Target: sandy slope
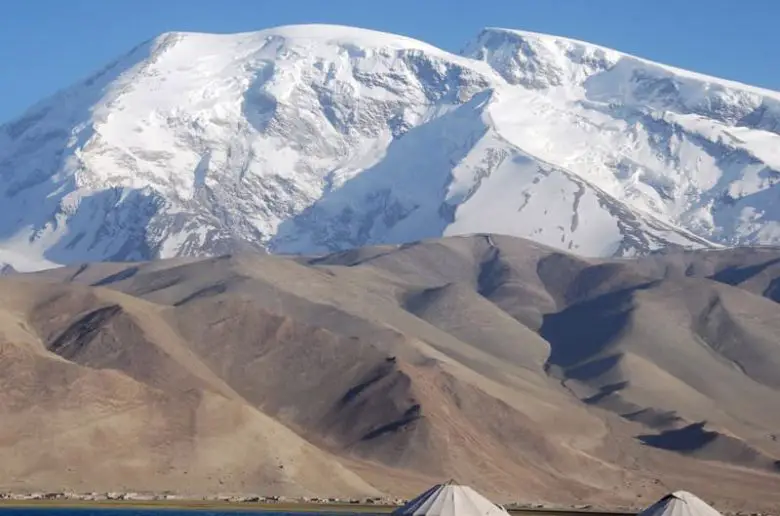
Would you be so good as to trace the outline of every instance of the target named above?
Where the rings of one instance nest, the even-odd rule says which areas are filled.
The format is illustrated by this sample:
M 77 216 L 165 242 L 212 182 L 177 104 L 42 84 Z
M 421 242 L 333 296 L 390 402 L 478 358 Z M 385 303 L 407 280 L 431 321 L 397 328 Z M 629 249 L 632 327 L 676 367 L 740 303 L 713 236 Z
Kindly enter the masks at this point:
M 779 251 L 740 250 L 659 255 L 635 261 L 588 261 L 515 238 L 475 236 L 358 250 L 312 259 L 247 254 L 210 259 L 129 264 L 98 264 L 2 278 L 0 285 L 0 401 L 0 485 L 10 488 L 157 489 L 335 495 L 386 493 L 409 495 L 432 482 L 453 476 L 501 499 L 636 506 L 668 489 L 687 488 L 728 508 L 760 508 L 779 504 L 780 348 L 780 309 L 771 296 Z

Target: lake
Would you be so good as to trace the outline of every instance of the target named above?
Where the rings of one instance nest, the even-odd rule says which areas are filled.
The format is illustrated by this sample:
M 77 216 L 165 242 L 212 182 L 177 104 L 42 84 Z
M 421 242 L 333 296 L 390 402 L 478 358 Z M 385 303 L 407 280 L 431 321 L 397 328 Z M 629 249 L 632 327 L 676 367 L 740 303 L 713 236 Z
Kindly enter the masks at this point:
M 313 512 L 290 512 L 254 511 L 250 508 L 243 508 L 224 511 L 205 509 L 188 510 L 184 509 L 169 508 L 94 508 L 20 507 L 0 507 L 0 516 L 155 516 L 159 515 L 170 516 L 236 516 L 249 513 L 267 516 L 316 516 L 320 514 L 332 516 L 371 516 L 368 512 L 352 513 L 346 512 L 342 513 L 328 512 L 319 513 Z

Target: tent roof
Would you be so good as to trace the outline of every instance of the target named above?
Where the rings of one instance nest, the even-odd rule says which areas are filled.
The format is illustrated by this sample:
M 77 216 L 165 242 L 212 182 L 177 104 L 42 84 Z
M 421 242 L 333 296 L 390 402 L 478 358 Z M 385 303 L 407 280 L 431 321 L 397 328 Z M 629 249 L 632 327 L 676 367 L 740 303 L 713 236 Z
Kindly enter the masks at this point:
M 665 496 L 655 503 L 641 512 L 638 516 L 722 516 L 718 511 L 696 496 L 686 491 L 676 491 Z
M 394 511 L 393 514 L 411 516 L 509 516 L 506 511 L 478 493 L 468 486 L 457 485 L 453 480 L 434 486 L 412 500 L 402 507 Z

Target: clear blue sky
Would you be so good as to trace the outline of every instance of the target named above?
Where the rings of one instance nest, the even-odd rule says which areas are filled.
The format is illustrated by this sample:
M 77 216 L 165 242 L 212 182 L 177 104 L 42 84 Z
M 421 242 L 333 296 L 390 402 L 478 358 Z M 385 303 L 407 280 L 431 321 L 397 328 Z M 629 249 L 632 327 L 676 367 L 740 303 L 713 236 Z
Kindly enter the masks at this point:
M 167 31 L 239 32 L 297 23 L 332 23 L 359 26 L 411 36 L 456 52 L 484 26 L 499 26 L 574 37 L 688 69 L 780 90 L 780 0 L 267 0 L 0 0 L 0 124 L 21 113 L 30 104 L 87 75 L 142 41 Z

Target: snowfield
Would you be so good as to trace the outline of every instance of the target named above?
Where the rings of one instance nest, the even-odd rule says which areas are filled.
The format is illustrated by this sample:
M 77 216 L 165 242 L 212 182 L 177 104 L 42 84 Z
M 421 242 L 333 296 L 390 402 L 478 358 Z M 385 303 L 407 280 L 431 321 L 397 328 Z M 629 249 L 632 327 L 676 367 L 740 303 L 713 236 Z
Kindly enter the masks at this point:
M 444 235 L 492 232 L 519 236 L 588 256 L 631 256 L 671 246 L 710 247 L 780 243 L 780 204 L 775 186 L 780 178 L 780 93 L 680 70 L 584 42 L 507 29 L 485 29 L 457 55 L 405 37 L 348 27 L 307 25 L 231 35 L 169 33 L 141 45 L 86 80 L 34 106 L 19 119 L 0 127 L 0 262 L 22 271 L 78 262 L 219 254 L 250 246 L 280 253 L 319 253 L 376 243 L 400 243 Z

